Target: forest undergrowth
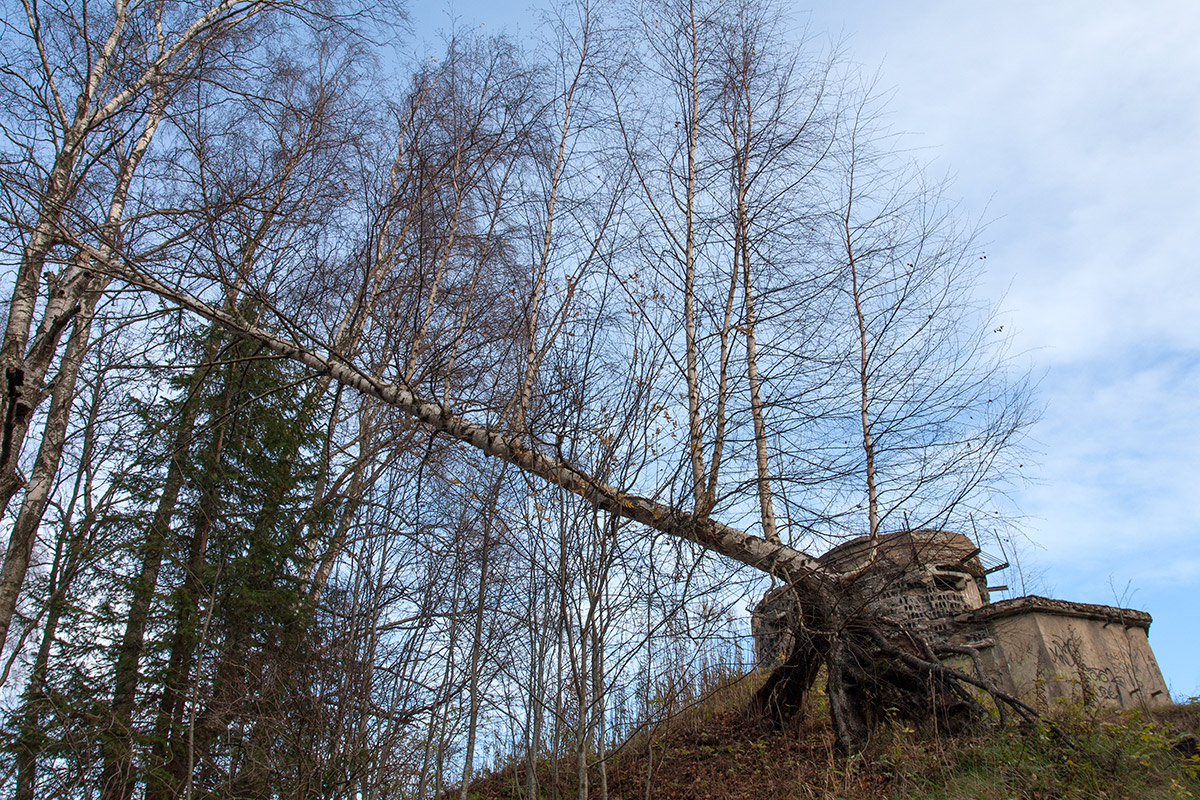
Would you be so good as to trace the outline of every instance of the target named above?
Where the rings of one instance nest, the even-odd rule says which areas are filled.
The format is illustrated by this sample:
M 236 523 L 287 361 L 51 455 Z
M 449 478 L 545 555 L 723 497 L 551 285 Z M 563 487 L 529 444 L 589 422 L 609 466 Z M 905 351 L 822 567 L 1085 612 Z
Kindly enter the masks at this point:
M 733 800 L 757 798 L 784 800 L 870 800 L 900 798 L 915 800 L 1000 800 L 1200 798 L 1200 703 L 1198 699 L 1149 713 L 1088 707 L 1080 703 L 1056 703 L 1045 709 L 1046 719 L 1064 735 L 1054 733 L 1049 724 L 982 728 L 967 735 L 950 736 L 931 727 L 919 729 L 887 722 L 876 731 L 866 751 L 849 759 L 838 754 L 825 705 L 823 685 L 819 683 L 805 715 L 787 729 L 773 729 L 752 709 L 753 693 L 764 677 L 754 673 L 729 680 L 673 716 L 629 738 L 609 755 L 605 764 L 608 800 Z M 484 776 L 471 785 L 466 796 L 472 800 L 514 800 L 528 798 L 528 781 L 523 762 Z M 542 798 L 579 797 L 576 763 L 543 761 L 537 767 Z M 598 763 L 589 769 L 588 799 L 604 798 Z

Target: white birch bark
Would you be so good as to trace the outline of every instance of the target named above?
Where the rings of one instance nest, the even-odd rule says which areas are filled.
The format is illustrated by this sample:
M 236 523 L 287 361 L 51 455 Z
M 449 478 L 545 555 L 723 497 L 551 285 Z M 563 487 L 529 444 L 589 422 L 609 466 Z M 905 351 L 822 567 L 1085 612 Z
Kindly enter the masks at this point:
M 703 421 L 701 417 L 698 366 L 698 347 L 695 315 L 696 201 L 696 178 L 700 117 L 699 80 L 699 34 L 694 0 L 688 0 L 688 20 L 690 72 L 685 77 L 689 104 L 685 111 L 686 128 L 686 172 L 684 266 L 685 270 L 683 292 L 687 397 L 688 401 L 689 444 L 694 497 L 693 514 L 704 517 L 711 509 L 706 507 L 706 492 L 703 443 Z
M 491 456 L 507 461 L 528 473 L 571 492 L 596 507 L 663 532 L 693 542 L 749 566 L 793 579 L 827 574 L 812 556 L 783 545 L 774 544 L 711 519 L 700 518 L 650 498 L 629 494 L 598 479 L 561 458 L 522 444 L 499 432 L 455 414 L 451 408 L 415 395 L 412 390 L 366 374 L 336 353 L 322 354 L 295 341 L 288 341 L 256 327 L 226 311 L 214 307 L 139 270 L 134 263 L 110 259 L 108 267 L 112 274 L 135 286 L 148 290 L 184 309 L 223 326 L 235 334 L 257 342 L 269 350 L 304 365 L 343 384 L 392 405 L 428 427 Z
M 114 2 L 111 28 L 102 43 L 89 52 L 95 53 L 69 112 L 41 33 L 43 26 L 36 3 L 22 0 L 29 35 L 40 56 L 44 82 L 53 101 L 48 122 L 56 127 L 56 151 L 44 184 L 35 190 L 40 198 L 36 217 L 25 242 L 9 303 L 6 327 L 0 350 L 0 380 L 5 381 L 0 394 L 0 511 L 4 510 L 24 483 L 16 470 L 31 414 L 45 397 L 41 386 L 62 332 L 82 291 L 79 275 L 69 274 L 59 281 L 39 328 L 40 338 L 30 347 L 43 271 L 51 251 L 59 244 L 63 214 L 79 184 L 80 161 L 92 136 L 116 115 L 126 113 L 148 88 L 153 86 L 149 117 L 161 116 L 163 83 L 184 69 L 203 47 L 232 28 L 278 4 L 263 0 L 223 0 L 207 8 L 172 39 L 167 38 L 161 24 L 161 8 L 158 13 L 154 57 L 108 98 L 100 97 L 100 90 L 111 78 L 113 58 L 124 45 L 123 35 L 136 8 L 124 0 Z
M 0 568 L 0 646 L 6 641 L 23 581 L 31 559 L 39 527 L 53 488 L 65 441 L 77 377 L 88 348 L 92 319 L 98 293 L 90 291 L 84 298 L 51 392 L 51 400 L 41 444 L 19 512 L 13 526 L 3 564 Z
M 851 579 L 866 571 L 876 560 L 879 534 L 878 501 L 875 466 L 875 449 L 871 430 L 870 407 L 870 378 L 869 343 L 862 299 L 863 293 L 860 281 L 854 236 L 851 224 L 855 200 L 854 171 L 855 164 L 851 161 L 848 190 L 843 220 L 843 229 L 845 253 L 851 276 L 851 290 L 857 331 L 859 407 L 860 425 L 865 462 L 865 474 L 867 493 L 869 534 L 872 546 L 870 555 L 864 564 L 846 578 Z M 851 145 L 853 151 L 854 143 L 852 138 Z

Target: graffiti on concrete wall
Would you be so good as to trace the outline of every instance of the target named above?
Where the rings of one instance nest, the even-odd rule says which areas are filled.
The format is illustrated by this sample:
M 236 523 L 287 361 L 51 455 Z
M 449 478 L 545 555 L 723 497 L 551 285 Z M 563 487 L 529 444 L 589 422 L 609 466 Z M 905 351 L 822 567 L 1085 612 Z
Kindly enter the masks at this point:
M 1079 682 L 1085 704 L 1097 699 L 1104 701 L 1119 701 L 1124 687 L 1121 675 L 1110 666 L 1099 666 L 1090 663 L 1082 656 L 1079 639 L 1073 633 L 1066 636 L 1059 634 L 1052 637 L 1048 645 L 1051 657 L 1056 665 L 1070 668 L 1074 673 L 1073 678 Z

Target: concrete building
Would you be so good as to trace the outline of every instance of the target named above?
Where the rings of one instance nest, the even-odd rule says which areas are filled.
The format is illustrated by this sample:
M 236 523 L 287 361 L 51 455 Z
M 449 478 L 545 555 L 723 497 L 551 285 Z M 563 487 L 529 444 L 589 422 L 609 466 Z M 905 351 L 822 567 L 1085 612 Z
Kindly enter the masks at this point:
M 858 580 L 869 613 L 903 624 L 932 642 L 974 646 L 999 686 L 1038 705 L 1062 698 L 1124 708 L 1143 708 L 1172 702 L 1147 638 L 1152 617 L 1144 611 L 1027 596 L 991 603 L 986 577 L 1006 565 L 985 566 L 979 548 L 968 537 L 954 532 L 922 530 L 879 536 L 873 563 L 870 537 L 862 537 L 835 547 L 819 559 L 827 567 L 843 574 L 867 566 Z M 760 664 L 777 664 L 792 647 L 790 628 L 799 615 L 794 596 L 785 586 L 768 593 L 753 611 L 752 628 Z

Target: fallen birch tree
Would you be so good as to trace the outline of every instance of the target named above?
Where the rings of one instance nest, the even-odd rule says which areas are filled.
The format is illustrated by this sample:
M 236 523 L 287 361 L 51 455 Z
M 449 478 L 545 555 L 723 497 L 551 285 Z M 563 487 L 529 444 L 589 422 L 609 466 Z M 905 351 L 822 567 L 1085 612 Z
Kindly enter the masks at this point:
M 72 149 L 26 187 L 38 202 L 10 306 L 4 361 L 8 383 L 0 501 L 17 496 L 23 427 L 48 392 L 41 384 L 58 368 L 53 387 L 69 394 L 95 305 L 80 298 L 129 287 L 304 367 L 322 388 L 334 383 L 398 410 L 423 428 L 568 492 L 607 514 L 697 545 L 789 585 L 802 610 L 795 648 L 760 692 L 762 708 L 780 721 L 795 713 L 824 665 L 836 738 L 845 752 L 860 751 L 886 708 L 914 719 L 985 715 L 979 691 L 1001 712 L 1030 718 L 1033 710 L 993 685 L 970 650 L 973 673 L 947 667 L 935 645 L 868 609 L 857 571 L 841 575 L 822 566 L 802 535 L 819 526 L 831 537 L 949 521 L 992 487 L 1029 419 L 1023 385 L 1011 382 L 969 294 L 979 249 L 933 186 L 879 142 L 870 92 L 827 55 L 810 56 L 788 40 L 781 17 L 753 2 L 734 7 L 683 0 L 623 10 L 622 25 L 607 25 L 584 3 L 555 20 L 551 65 L 530 66 L 502 39 L 452 45 L 445 64 L 414 69 L 411 91 L 390 110 L 386 157 L 362 156 L 374 204 L 344 212 L 363 229 L 293 257 L 291 231 L 266 248 L 238 216 L 262 212 L 264 230 L 295 214 L 299 231 L 318 197 L 325 215 L 352 204 L 346 188 L 360 167 L 325 155 L 362 146 L 350 133 L 334 142 L 325 131 L 357 123 L 333 101 L 343 86 L 331 78 L 306 89 L 314 110 L 245 91 L 238 99 L 277 127 L 278 142 L 259 142 L 273 167 L 214 200 L 186 195 L 152 208 L 155 186 L 132 181 L 147 203 L 131 216 L 124 203 L 132 178 L 124 173 L 99 222 L 74 207 L 59 171 L 85 185 Z M 571 388 L 548 386 L 545 366 L 581 324 L 599 339 L 603 321 L 624 311 L 665 352 L 660 411 L 683 416 L 679 440 L 661 436 L 673 469 L 659 485 L 623 485 L 564 455 L 561 438 L 599 436 L 595 430 L 554 431 L 537 418 L 538 401 Z M 237 79 L 191 65 L 192 40 L 236 34 L 247 19 L 276 10 L 270 3 L 217 3 L 117 99 L 144 101 L 124 118 L 131 175 L 173 110 L 168 100 L 199 86 L 226 100 L 238 91 Z M 452 390 L 468 349 L 503 353 L 487 370 L 500 407 L 473 414 Z M 27 493 L 39 508 L 8 546 L 16 556 L 2 597 L 12 618 L 46 497 Z M 72 136 L 95 135 L 92 95 L 82 93 L 76 123 L 59 113 Z M 302 202 L 281 206 L 299 156 L 323 154 L 302 170 Z M 69 280 L 39 301 L 44 263 L 59 262 Z M 202 134 L 195 148 L 194 183 L 208 188 L 210 165 Z M 745 500 L 758 509 L 741 528 L 719 521 Z M 386 342 L 391 364 L 368 366 L 373 339 Z M 57 341 L 74 323 L 77 347 L 56 359 Z M 193 251 L 234 254 L 227 262 L 192 264 Z M 65 427 L 70 402 L 54 403 L 55 431 Z M 148 219 L 162 227 L 140 240 L 129 233 Z M 588 310 L 582 299 L 602 285 L 607 293 Z M 337 555 L 333 547 L 319 569 L 323 583 Z M 35 342 L 28 341 L 37 309 L 45 309 Z
M 845 753 L 856 753 L 866 746 L 872 727 L 891 711 L 916 722 L 935 716 L 951 726 L 967 717 L 980 721 L 987 716 L 975 689 L 989 697 L 1002 721 L 1010 710 L 1029 722 L 1039 717 L 1032 707 L 999 688 L 983 669 L 977 652 L 968 647 L 938 648 L 898 623 L 865 612 L 871 598 L 855 590 L 862 568 L 845 575 L 827 570 L 812 555 L 654 500 L 623 491 L 526 442 L 461 417 L 445 405 L 419 397 L 408 388 L 379 380 L 332 352 L 321 353 L 298 342 L 285 340 L 138 270 L 135 265 L 107 258 L 108 274 L 205 319 L 336 382 L 399 409 L 428 428 L 567 491 L 610 514 L 699 545 L 732 560 L 773 575 L 792 588 L 802 611 L 792 652 L 771 675 L 758 696 L 764 711 L 781 723 L 801 710 L 823 664 L 826 670 L 830 712 L 838 744 Z M 966 654 L 975 668 L 971 674 L 942 663 L 942 657 Z

